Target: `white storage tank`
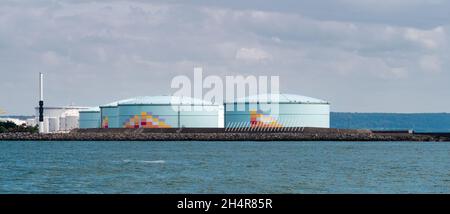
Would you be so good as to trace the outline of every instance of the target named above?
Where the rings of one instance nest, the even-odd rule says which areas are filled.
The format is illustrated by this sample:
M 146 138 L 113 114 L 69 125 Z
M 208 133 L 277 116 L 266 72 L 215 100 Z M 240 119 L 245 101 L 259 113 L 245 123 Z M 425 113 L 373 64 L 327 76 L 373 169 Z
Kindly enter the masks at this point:
M 74 128 L 78 128 L 78 117 L 79 117 L 78 111 L 85 109 L 88 109 L 89 107 L 66 106 L 65 106 L 63 107 L 44 107 L 44 133 L 63 131 L 68 131 Z M 73 119 L 69 122 L 72 125 L 66 126 L 66 117 L 67 115 L 71 116 L 75 116 L 77 117 L 77 121 L 75 122 L 72 121 Z M 37 106 L 35 109 L 36 113 L 36 116 L 34 120 L 35 122 L 38 121 L 39 109 Z M 51 122 L 49 122 L 49 118 L 57 118 L 57 120 L 51 119 Z M 55 122 L 58 121 L 60 122 Z
M 49 117 L 44 117 L 44 122 L 43 120 L 44 127 L 43 131 L 45 132 L 43 133 L 49 133 Z
M 65 126 L 66 128 L 65 123 L 66 125 L 65 117 L 60 117 L 59 122 L 60 120 L 60 131 L 65 131 L 66 130 Z
M 69 131 L 71 130 L 79 127 L 79 110 L 76 110 L 73 109 L 65 111 L 62 115 L 61 114 L 60 120 L 64 120 L 63 127 L 64 125 L 63 129 L 60 130 L 63 131 Z
M 78 128 L 79 128 L 79 117 L 77 116 L 66 116 L 65 119 L 65 130 L 67 131 L 72 130 Z
M 59 118 L 53 117 L 49 117 L 48 120 L 49 126 L 48 124 L 49 129 L 48 127 L 48 132 L 58 132 L 59 130 Z

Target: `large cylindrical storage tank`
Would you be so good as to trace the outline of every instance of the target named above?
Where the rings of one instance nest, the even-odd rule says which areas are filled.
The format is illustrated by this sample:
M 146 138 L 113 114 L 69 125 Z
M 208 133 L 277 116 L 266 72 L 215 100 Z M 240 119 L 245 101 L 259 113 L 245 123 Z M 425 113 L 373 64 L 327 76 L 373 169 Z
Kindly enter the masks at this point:
M 103 105 L 100 106 L 100 116 L 101 120 L 100 122 L 101 128 L 120 128 L 122 127 L 119 123 L 118 103 L 121 102 L 129 101 L 131 99 L 125 99 L 123 100 L 122 100 Z
M 96 108 L 92 108 L 84 110 L 80 110 L 79 115 L 79 128 L 101 128 L 100 109 L 99 107 L 94 107 Z
M 205 101 L 188 97 L 160 96 L 149 96 L 147 97 L 139 97 L 123 102 L 119 102 L 118 106 L 119 116 L 119 122 L 122 128 L 178 128 L 182 127 L 191 128 L 216 128 L 222 126 L 219 113 L 223 105 L 214 105 Z
M 113 102 L 115 103 L 105 104 L 107 105 L 100 106 L 101 112 L 101 128 L 119 128 L 118 121 L 118 109 L 117 102 Z
M 239 99 L 236 101 L 225 103 L 225 126 L 228 127 L 307 127 L 330 128 L 330 104 L 326 101 L 314 98 L 304 96 L 289 94 L 262 94 Z
M 221 120 L 223 113 L 223 105 L 212 105 L 205 102 L 202 104 L 200 103 L 204 101 L 196 100 L 200 102 L 195 104 L 191 105 L 184 103 L 178 105 L 179 113 L 180 117 L 179 118 L 179 127 L 194 128 L 224 128 L 224 123 L 223 119 Z

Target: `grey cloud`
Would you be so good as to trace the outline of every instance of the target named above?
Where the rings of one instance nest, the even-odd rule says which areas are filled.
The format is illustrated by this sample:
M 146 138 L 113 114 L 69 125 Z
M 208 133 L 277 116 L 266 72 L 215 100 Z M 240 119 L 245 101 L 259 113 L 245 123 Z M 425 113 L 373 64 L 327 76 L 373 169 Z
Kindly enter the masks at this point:
M 12 91 L 0 94 L 0 107 L 14 113 L 32 113 L 35 103 L 36 77 L 38 72 L 45 72 L 48 85 L 46 91 L 49 105 L 63 105 L 73 102 L 80 105 L 93 105 L 131 96 L 170 93 L 170 79 L 176 75 L 191 75 L 193 66 L 204 65 L 206 74 L 225 75 L 232 74 L 281 75 L 281 90 L 327 99 L 333 103 L 333 110 L 342 111 L 446 111 L 450 106 L 450 101 L 432 103 L 433 98 L 444 95 L 449 89 L 445 81 L 450 75 L 447 69 L 449 59 L 448 42 L 449 36 L 448 13 L 444 14 L 441 9 L 448 5 L 447 1 L 434 1 L 430 3 L 418 0 L 408 3 L 400 0 L 375 8 L 378 1 L 367 0 L 360 2 L 347 0 L 329 1 L 257 1 L 200 1 L 1 1 L 0 6 L 0 62 L 2 66 L 0 85 L 0 91 Z M 421 11 L 420 7 L 433 12 Z

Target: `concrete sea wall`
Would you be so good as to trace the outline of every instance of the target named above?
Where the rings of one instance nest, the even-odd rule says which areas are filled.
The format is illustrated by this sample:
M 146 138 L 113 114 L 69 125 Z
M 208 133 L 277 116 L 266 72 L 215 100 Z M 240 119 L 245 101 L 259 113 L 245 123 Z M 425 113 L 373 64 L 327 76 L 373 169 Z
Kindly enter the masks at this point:
M 68 133 L 42 134 L 16 133 L 6 133 L 0 134 L 0 140 L 19 141 L 450 141 L 450 137 L 435 135 L 422 135 L 403 133 L 373 133 L 368 130 L 323 129 L 317 128 L 303 128 L 288 130 L 277 129 L 257 130 L 230 130 L 213 128 L 211 129 L 78 129 Z

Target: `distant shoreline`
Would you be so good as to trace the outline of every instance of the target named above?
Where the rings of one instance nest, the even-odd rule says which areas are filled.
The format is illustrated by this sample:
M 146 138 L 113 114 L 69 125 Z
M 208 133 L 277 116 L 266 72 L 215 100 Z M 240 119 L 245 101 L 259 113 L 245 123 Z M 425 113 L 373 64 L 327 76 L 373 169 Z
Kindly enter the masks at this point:
M 441 142 L 445 141 L 450 142 L 450 135 L 446 134 L 423 134 L 401 133 L 375 133 L 368 130 L 325 129 L 315 128 L 303 128 L 295 130 L 276 130 L 255 131 L 216 129 L 200 129 L 190 128 L 188 129 L 78 129 L 68 133 L 41 134 L 21 133 L 4 133 L 0 134 L 0 141 L 417 141 L 430 141 Z

